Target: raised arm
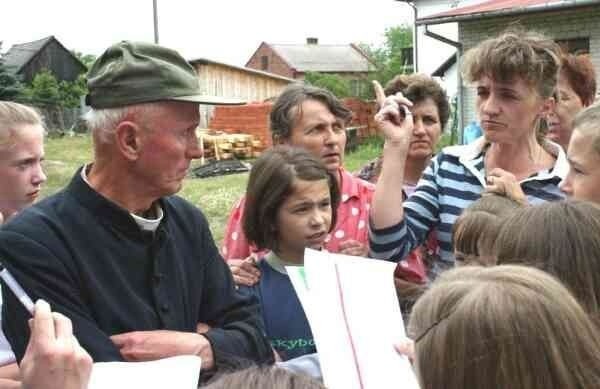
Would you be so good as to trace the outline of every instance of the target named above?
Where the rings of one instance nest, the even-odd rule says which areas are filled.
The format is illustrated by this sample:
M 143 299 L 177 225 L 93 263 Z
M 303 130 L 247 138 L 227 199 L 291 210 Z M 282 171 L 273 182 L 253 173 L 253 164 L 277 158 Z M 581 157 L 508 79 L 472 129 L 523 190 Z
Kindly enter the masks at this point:
M 382 87 L 378 82 L 374 81 L 375 94 L 380 108 L 379 112 L 375 115 L 375 121 L 385 140 L 383 152 L 383 161 L 381 174 L 377 183 L 373 199 L 370 217 L 372 228 L 381 229 L 393 226 L 401 222 L 404 216 L 402 196 L 402 189 L 404 182 L 404 170 L 413 130 L 413 118 L 408 108 L 413 104 L 399 92 L 386 98 Z

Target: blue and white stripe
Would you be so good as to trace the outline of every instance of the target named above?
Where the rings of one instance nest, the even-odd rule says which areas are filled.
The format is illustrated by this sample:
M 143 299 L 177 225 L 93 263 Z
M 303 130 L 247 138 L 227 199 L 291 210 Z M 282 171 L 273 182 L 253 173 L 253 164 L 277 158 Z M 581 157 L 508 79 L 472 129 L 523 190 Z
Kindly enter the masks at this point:
M 451 237 L 452 226 L 461 212 L 481 196 L 485 185 L 484 152 L 485 141 L 481 138 L 471 144 L 444 148 L 432 161 L 426 169 L 413 194 L 403 204 L 405 218 L 398 224 L 382 229 L 374 229 L 371 225 L 369 233 L 371 256 L 375 258 L 397 261 L 403 258 L 413 249 L 424 242 L 429 232 L 435 229 L 440 247 L 440 261 L 434 265 L 431 276 L 436 277 L 442 271 L 453 266 L 454 261 Z M 519 182 L 530 204 L 538 204 L 543 202 L 564 199 L 564 194 L 559 190 L 558 185 L 568 172 L 568 162 L 562 149 L 554 143 L 547 142 L 546 149 L 556 156 L 556 163 L 552 169 L 540 172 Z

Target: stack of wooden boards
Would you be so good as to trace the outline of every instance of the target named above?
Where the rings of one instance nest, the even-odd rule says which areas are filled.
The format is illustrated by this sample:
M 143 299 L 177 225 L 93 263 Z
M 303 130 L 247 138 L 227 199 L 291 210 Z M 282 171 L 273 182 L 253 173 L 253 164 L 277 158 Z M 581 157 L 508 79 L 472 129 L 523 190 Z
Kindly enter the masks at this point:
M 257 158 L 264 151 L 265 146 L 261 140 L 255 139 L 252 135 L 246 134 L 230 134 L 218 131 L 207 129 L 198 129 L 197 133 L 201 149 L 203 150 L 203 160 L 210 159 L 222 160 L 223 159 L 244 159 Z

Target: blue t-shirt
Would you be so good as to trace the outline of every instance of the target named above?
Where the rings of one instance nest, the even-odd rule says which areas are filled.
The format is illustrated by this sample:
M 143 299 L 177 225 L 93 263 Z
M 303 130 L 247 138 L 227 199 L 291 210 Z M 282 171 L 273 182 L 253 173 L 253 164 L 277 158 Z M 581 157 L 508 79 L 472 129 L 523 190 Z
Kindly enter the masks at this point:
M 283 361 L 316 352 L 313 336 L 304 311 L 288 276 L 274 269 L 263 259 L 258 265 L 261 272 L 260 282 L 252 287 L 240 287 L 240 292 L 245 294 L 252 293 L 256 295 L 259 301 L 264 322 L 266 336 Z

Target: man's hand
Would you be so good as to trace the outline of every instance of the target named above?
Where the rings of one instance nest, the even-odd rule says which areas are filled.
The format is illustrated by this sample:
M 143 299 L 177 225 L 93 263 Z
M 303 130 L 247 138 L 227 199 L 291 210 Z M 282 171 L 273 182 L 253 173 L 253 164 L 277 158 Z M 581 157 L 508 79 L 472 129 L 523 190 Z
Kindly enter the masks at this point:
M 401 144 L 408 147 L 412 138 L 414 125 L 412 115 L 409 109 L 413 105 L 411 101 L 407 99 L 399 92 L 391 96 L 386 97 L 383 89 L 378 81 L 373 81 L 374 89 L 379 110 L 374 117 L 379 129 L 383 134 L 386 141 Z
M 52 313 L 48 304 L 40 299 L 36 302 L 34 318 L 30 320 L 31 336 L 21 364 L 22 389 L 87 389 L 92 367 L 92 360 L 88 353 L 80 346 L 72 331 L 72 324 L 69 319 L 58 313 Z
M 255 285 L 259 280 L 261 275 L 259 270 L 256 265 L 256 258 L 254 254 L 252 254 L 245 259 L 231 259 L 227 261 L 227 265 L 228 264 L 234 279 L 235 283 L 240 285 L 251 286 Z
M 340 243 L 339 248 L 340 249 L 339 253 L 352 256 L 357 256 L 366 257 L 368 253 L 368 245 L 362 243 L 355 240 L 347 240 Z
M 207 338 L 197 333 L 189 332 L 182 332 L 166 330 L 155 330 L 153 331 L 137 331 L 114 335 L 110 337 L 113 342 L 120 350 L 121 354 L 126 361 L 147 361 L 160 359 L 173 356 L 184 355 L 196 355 L 201 357 L 202 361 L 202 369 L 207 370 L 214 367 L 214 358 L 212 348 Z
M 495 168 L 487 175 L 486 180 L 488 185 L 485 188 L 484 193 L 493 193 L 507 197 L 524 205 L 528 205 L 527 199 L 519 183 L 513 174 L 500 168 Z

